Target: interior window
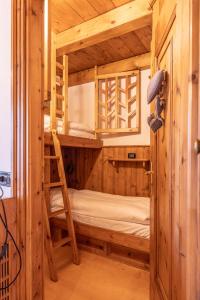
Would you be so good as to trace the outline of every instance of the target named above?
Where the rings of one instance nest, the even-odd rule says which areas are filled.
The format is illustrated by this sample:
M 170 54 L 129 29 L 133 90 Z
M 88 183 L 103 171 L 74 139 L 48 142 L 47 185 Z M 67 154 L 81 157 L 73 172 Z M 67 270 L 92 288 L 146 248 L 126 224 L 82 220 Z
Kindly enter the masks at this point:
M 4 193 L 4 198 L 12 197 L 11 179 L 10 181 L 12 170 L 12 108 L 11 85 L 11 1 L 0 1 L 0 38 L 2 42 L 0 49 L 0 64 L 1 68 L 0 77 L 0 105 L 1 109 L 0 126 L 0 183 L 3 189 Z

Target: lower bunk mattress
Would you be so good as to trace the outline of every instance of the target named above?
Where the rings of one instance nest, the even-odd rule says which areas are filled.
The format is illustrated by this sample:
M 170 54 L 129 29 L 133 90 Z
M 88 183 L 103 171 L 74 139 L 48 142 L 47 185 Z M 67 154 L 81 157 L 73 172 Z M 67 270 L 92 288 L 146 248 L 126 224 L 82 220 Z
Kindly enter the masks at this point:
M 104 193 L 88 190 L 81 190 L 69 189 L 69 197 L 71 205 L 73 220 L 80 223 L 111 230 L 133 235 L 144 238 L 149 239 L 150 233 L 150 199 L 147 197 L 137 197 L 123 196 Z M 51 212 L 55 211 L 63 207 L 62 194 L 61 189 L 57 188 L 51 190 L 50 196 L 51 202 Z M 59 217 L 64 218 L 64 215 Z

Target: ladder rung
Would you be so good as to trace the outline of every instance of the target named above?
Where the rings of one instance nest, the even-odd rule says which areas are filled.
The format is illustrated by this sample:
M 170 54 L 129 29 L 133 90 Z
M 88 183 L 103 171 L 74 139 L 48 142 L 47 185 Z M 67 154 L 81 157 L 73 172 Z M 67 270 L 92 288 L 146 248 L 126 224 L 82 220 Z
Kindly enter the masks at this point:
M 59 86 L 64 86 L 64 81 L 62 80 L 56 80 L 56 85 Z
M 44 156 L 44 159 L 51 160 L 58 160 L 61 158 L 58 156 Z
M 60 110 L 56 110 L 56 115 L 63 116 L 64 114 L 64 112 Z
M 65 237 L 67 238 L 64 238 L 59 241 L 54 243 L 53 246 L 54 248 L 58 248 L 70 242 L 71 242 L 72 239 L 69 237 Z
M 69 212 L 65 209 L 61 209 L 54 211 L 50 213 L 49 214 L 49 218 L 52 218 L 65 213 L 67 213 Z
M 64 185 L 64 183 L 62 182 L 55 182 L 53 183 L 48 183 L 44 184 L 44 187 L 47 188 L 60 187 Z
M 64 100 L 64 96 L 59 94 L 56 94 L 56 98 L 60 100 Z
M 62 70 L 64 70 L 64 67 L 61 63 L 57 62 L 56 63 L 56 67 Z

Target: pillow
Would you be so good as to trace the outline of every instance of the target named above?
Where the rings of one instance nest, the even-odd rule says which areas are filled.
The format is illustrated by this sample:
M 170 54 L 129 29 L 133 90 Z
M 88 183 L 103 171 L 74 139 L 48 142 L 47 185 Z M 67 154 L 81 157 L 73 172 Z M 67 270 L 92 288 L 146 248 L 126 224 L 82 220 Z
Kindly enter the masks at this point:
M 147 103 L 150 104 L 153 100 L 155 97 L 159 92 L 162 86 L 162 82 L 164 81 L 164 71 L 162 70 L 158 70 L 160 71 L 157 71 L 151 80 L 148 87 L 147 92 Z

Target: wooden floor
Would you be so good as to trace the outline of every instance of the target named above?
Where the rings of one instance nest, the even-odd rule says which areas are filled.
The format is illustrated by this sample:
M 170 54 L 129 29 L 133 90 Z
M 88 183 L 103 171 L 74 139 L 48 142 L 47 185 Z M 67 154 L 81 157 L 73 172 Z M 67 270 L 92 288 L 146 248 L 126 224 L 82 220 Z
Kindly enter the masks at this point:
M 57 261 L 59 261 L 58 270 L 59 281 L 55 283 L 49 280 L 48 272 L 46 270 L 45 279 L 45 300 L 113 300 L 119 300 L 123 299 L 128 300 L 149 300 L 149 272 L 135 268 L 89 252 L 81 251 L 81 264 L 78 266 L 72 264 L 66 257 L 66 247 L 63 247 L 57 255 Z

